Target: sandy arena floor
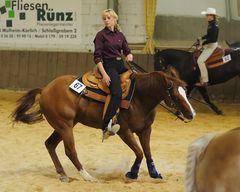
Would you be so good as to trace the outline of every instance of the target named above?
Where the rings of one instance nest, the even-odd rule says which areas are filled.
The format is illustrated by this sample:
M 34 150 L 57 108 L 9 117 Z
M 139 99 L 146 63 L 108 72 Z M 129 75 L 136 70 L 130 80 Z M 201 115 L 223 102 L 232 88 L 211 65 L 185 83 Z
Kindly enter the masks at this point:
M 83 126 L 79 124 L 74 128 L 76 145 L 79 158 L 86 170 L 99 181 L 92 183 L 83 181 L 69 159 L 65 156 L 62 143 L 58 146 L 57 151 L 60 159 L 69 177 L 73 178 L 71 183 L 64 183 L 60 182 L 56 173 L 52 162 L 44 145 L 46 138 L 52 133 L 52 129 L 46 121 L 34 125 L 16 124 L 13 128 L 9 116 L 15 106 L 15 102 L 23 93 L 4 90 L 0 90 L 0 192 L 91 192 L 158 192 L 183 192 L 183 187 L 185 164 L 185 158 L 188 144 L 196 138 L 208 132 L 225 131 L 240 126 L 240 104 L 226 104 L 217 103 L 220 108 L 224 111 L 225 115 L 220 117 L 216 115 L 204 105 L 193 102 L 192 103 L 197 112 L 196 118 L 191 122 L 186 124 L 178 120 L 160 107 L 158 107 L 158 113 L 153 128 L 151 140 L 152 154 L 158 170 L 164 177 L 164 181 L 155 180 L 149 178 L 145 162 L 144 160 L 141 167 L 138 181 L 129 181 L 125 179 L 124 175 L 130 168 L 135 158 L 133 152 L 121 141 L 119 137 L 113 137 L 101 144 L 101 131 Z

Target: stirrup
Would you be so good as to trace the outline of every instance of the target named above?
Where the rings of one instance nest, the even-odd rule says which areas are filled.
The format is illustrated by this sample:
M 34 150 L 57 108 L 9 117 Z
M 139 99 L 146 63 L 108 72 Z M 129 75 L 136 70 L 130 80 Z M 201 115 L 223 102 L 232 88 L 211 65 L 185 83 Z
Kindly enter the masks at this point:
M 208 82 L 197 82 L 196 84 L 195 82 L 195 86 L 200 87 L 207 87 L 208 86 Z
M 111 136 L 113 136 L 119 131 L 120 127 L 120 125 L 118 124 L 116 124 L 110 127 L 107 127 L 103 132 L 102 142 L 106 139 L 107 139 Z

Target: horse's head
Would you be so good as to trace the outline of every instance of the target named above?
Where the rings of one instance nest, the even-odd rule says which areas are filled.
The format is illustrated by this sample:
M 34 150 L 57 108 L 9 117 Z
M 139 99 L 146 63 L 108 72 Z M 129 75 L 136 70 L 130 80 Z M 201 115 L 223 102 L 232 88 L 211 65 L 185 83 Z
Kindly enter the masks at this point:
M 227 41 L 225 41 L 227 45 L 231 48 L 235 49 L 240 48 L 240 42 L 239 41 L 233 42 L 230 43 L 230 42 L 226 40 Z
M 186 83 L 180 80 L 162 73 L 163 74 L 166 87 L 165 91 L 164 100 L 164 101 L 168 107 L 173 108 L 175 108 L 179 114 L 178 115 L 178 116 L 182 116 L 187 119 L 190 120 L 192 120 L 196 114 L 195 111 L 191 105 L 187 98 L 185 89 L 186 85 Z
M 167 64 L 166 63 L 165 59 L 162 54 L 162 53 L 163 52 L 158 49 L 155 50 L 154 59 L 154 70 L 157 71 L 165 71 L 166 69 Z

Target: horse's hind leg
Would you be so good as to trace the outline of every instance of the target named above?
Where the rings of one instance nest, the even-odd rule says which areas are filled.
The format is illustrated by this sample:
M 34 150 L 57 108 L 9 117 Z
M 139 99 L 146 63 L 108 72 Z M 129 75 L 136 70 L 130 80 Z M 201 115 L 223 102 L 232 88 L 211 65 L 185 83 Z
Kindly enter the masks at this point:
M 94 180 L 83 168 L 80 162 L 79 162 L 75 148 L 74 141 L 73 133 L 72 132 L 72 128 L 70 128 L 65 131 L 66 132 L 60 132 L 63 134 L 61 134 L 56 131 L 54 131 L 50 137 L 45 141 L 45 145 L 48 150 L 49 153 L 55 166 L 57 173 L 60 174 L 60 180 L 64 182 L 69 182 L 69 179 L 66 174 L 62 166 L 56 153 L 56 148 L 59 143 L 63 140 L 66 154 L 75 166 L 84 180 L 92 181 Z
M 56 170 L 57 173 L 60 174 L 60 180 L 65 182 L 69 182 L 69 180 L 60 162 L 56 153 L 56 148 L 57 146 L 62 140 L 61 136 L 55 131 L 54 131 L 49 138 L 45 141 L 45 145 L 55 166 Z
M 75 147 L 73 132 L 72 128 L 69 128 L 65 130 L 64 134 L 62 134 L 62 138 L 64 143 L 65 151 L 65 152 L 68 157 L 72 162 L 75 166 L 84 180 L 90 181 L 94 181 L 95 179 L 84 169 L 83 168 L 77 156 L 77 153 Z
M 223 112 L 215 105 L 213 105 L 215 104 L 211 102 L 206 88 L 204 87 L 199 87 L 197 88 L 200 93 L 205 101 L 206 101 L 209 106 L 215 113 L 219 115 L 223 115 Z

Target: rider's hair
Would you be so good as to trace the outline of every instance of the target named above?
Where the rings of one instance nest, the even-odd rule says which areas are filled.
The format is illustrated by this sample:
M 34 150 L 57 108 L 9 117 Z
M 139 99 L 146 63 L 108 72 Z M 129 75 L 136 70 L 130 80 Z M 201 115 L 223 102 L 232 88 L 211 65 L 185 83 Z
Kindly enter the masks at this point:
M 114 29 L 118 31 L 121 31 L 120 27 L 118 23 L 118 16 L 114 10 L 112 9 L 107 9 L 103 11 L 102 14 L 102 19 L 105 19 L 106 18 L 108 14 L 114 18 L 115 20 L 115 22 Z

